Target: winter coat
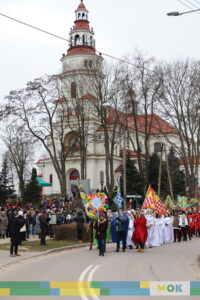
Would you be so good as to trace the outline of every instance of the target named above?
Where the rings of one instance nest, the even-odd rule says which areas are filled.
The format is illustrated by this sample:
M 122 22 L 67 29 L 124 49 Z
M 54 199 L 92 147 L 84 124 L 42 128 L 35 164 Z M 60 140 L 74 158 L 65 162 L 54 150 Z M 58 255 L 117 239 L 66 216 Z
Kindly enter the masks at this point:
M 48 227 L 49 229 L 48 222 L 49 218 L 45 215 L 41 215 L 39 218 L 41 232 L 45 232 L 48 233 Z
M 116 231 L 121 231 L 119 232 L 123 231 L 127 231 L 127 216 L 125 215 L 118 215 L 116 223 Z
M 99 218 L 95 223 L 94 229 L 96 229 L 96 233 L 95 238 L 98 239 L 106 239 L 106 233 L 108 225 L 108 223 L 107 218 L 106 220 L 105 218 L 101 221 Z
M 82 214 L 78 214 L 78 215 L 75 220 L 76 220 L 77 225 L 77 229 L 80 229 L 78 230 L 83 229 L 83 225 L 85 222 L 84 218 Z
M 20 242 L 20 229 L 24 226 L 25 222 L 24 218 L 21 216 L 15 216 L 13 215 L 11 219 L 10 226 L 10 231 L 11 241 L 14 242 Z
M 0 217 L 0 230 L 6 230 L 8 226 L 8 219 L 7 215 L 3 214 L 1 214 Z

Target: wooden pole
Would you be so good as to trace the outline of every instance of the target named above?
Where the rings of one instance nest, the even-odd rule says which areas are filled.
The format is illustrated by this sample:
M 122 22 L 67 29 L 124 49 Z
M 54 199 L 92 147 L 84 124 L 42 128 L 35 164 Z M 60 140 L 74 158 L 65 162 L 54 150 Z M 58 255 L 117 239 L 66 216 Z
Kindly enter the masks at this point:
M 166 164 L 168 177 L 168 181 L 170 190 L 170 194 L 172 201 L 174 201 L 174 197 L 173 192 L 172 182 L 170 172 L 168 158 L 167 156 L 166 145 L 164 145 L 165 156 L 166 160 Z
M 124 130 L 123 139 L 123 187 L 124 203 L 124 208 L 125 212 L 127 208 L 126 201 L 126 195 L 127 197 L 126 192 L 127 194 L 126 187 L 126 130 Z
M 162 156 L 163 148 L 163 144 L 161 145 L 160 158 L 159 171 L 158 186 L 158 195 L 160 198 L 161 188 L 161 182 L 162 168 Z

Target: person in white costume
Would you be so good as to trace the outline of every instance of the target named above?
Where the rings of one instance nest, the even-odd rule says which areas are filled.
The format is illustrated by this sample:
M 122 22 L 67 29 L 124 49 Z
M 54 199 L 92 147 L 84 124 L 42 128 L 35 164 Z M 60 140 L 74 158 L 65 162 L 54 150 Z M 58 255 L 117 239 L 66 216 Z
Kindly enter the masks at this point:
M 169 215 L 171 214 L 167 213 L 165 215 L 164 221 L 165 225 L 164 229 L 165 233 L 165 243 L 172 243 L 174 239 L 173 234 L 173 217 Z
M 148 235 L 146 243 L 146 247 L 152 248 L 153 244 L 154 234 L 154 220 L 155 218 L 151 212 L 152 211 L 147 211 L 145 216 L 147 220 L 147 227 Z
M 163 245 L 163 241 L 164 239 L 163 235 L 164 233 L 163 228 L 163 224 L 164 224 L 162 219 L 161 219 L 159 214 L 156 213 L 156 215 L 154 221 L 154 231 L 152 243 L 152 246 L 158 247 Z
M 165 224 L 164 217 L 163 215 L 159 215 L 160 227 L 159 226 L 160 232 L 160 238 L 161 244 L 162 246 L 165 242 Z
M 128 230 L 127 239 L 126 244 L 127 242 L 127 248 L 128 246 L 131 250 L 133 248 L 134 244 L 132 240 L 132 236 L 134 231 L 134 217 L 132 213 L 130 212 L 132 211 L 128 211 L 127 214 L 127 215 L 129 219 L 129 226 Z

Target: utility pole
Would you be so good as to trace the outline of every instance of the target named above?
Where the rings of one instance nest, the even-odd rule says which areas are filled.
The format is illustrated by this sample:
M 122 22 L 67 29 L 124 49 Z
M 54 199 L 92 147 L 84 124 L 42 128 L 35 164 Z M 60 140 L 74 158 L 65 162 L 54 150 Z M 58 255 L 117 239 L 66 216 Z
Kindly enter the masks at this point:
M 166 145 L 164 145 L 165 156 L 166 160 L 166 164 L 168 177 L 168 181 L 170 190 L 170 195 L 172 200 L 174 201 L 173 189 L 172 184 L 170 173 L 168 158 L 166 149 Z
M 160 198 L 161 188 L 161 182 L 162 168 L 162 156 L 163 148 L 163 144 L 161 144 L 160 154 L 160 158 L 159 171 L 158 186 L 158 195 Z
M 123 138 L 123 188 L 124 204 L 124 209 L 126 212 L 127 207 L 126 202 L 127 191 L 126 190 L 126 129 L 124 129 Z

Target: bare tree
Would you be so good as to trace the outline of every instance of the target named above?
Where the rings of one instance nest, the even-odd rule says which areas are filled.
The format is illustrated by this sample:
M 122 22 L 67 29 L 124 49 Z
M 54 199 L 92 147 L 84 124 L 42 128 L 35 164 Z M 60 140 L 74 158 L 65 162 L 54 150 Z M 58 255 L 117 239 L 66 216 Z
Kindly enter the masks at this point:
M 128 129 L 128 136 L 134 150 L 137 154 L 137 161 L 140 175 L 144 178 L 144 192 L 146 192 L 149 180 L 148 172 L 149 150 L 149 144 L 152 132 L 152 130 L 157 122 L 157 118 L 155 114 L 156 109 L 155 108 L 158 103 L 159 99 L 162 94 L 162 77 L 159 71 L 159 63 L 153 58 L 145 58 L 142 54 L 137 52 L 133 59 L 129 59 L 131 65 L 127 66 L 123 66 L 123 74 L 121 82 L 121 88 L 124 92 L 124 110 L 126 114 L 126 126 Z M 144 141 L 144 146 L 142 150 L 142 141 Z
M 190 196 L 197 196 L 198 169 L 200 158 L 200 83 L 200 65 L 199 61 L 192 61 L 188 60 L 184 61 L 179 60 L 172 63 L 165 63 L 163 66 L 163 96 L 161 102 L 163 115 L 177 130 L 180 143 L 175 143 L 177 141 L 169 140 L 183 162 L 186 174 L 186 182 L 190 189 Z
M 33 156 L 33 143 L 34 145 L 33 137 L 20 126 L 19 125 L 18 127 L 16 122 L 15 125 L 11 124 L 6 127 L 1 136 L 1 137 L 5 144 L 8 150 L 7 154 L 9 158 L 9 162 L 11 163 L 11 167 L 13 165 L 19 181 L 19 184 L 20 194 L 23 199 L 24 194 L 25 184 L 25 175 L 28 168 L 28 165 Z
M 34 81 L 27 83 L 26 88 L 18 91 L 12 91 L 6 98 L 7 102 L 5 106 L 6 110 L 10 113 L 17 119 L 19 119 L 25 127 L 32 135 L 36 139 L 42 144 L 48 153 L 58 177 L 62 196 L 66 196 L 66 164 L 65 166 L 66 159 L 75 145 L 75 143 L 69 148 L 65 148 L 65 137 L 67 125 L 66 118 L 66 111 L 63 107 L 59 105 L 59 101 L 54 100 L 62 98 L 59 76 L 44 76 L 46 77 L 35 79 Z

